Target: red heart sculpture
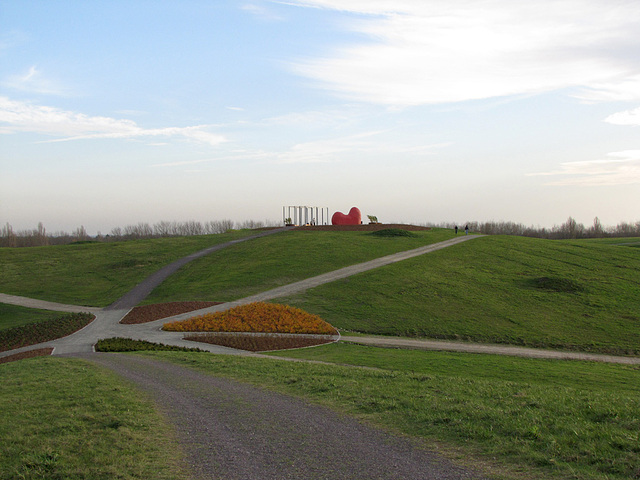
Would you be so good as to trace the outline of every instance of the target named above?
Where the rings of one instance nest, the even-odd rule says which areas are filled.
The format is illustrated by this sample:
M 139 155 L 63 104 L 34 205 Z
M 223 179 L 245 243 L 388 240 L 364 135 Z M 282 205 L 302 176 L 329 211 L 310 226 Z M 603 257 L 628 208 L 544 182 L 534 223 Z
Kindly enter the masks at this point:
M 335 212 L 332 217 L 332 225 L 361 225 L 361 214 L 360 210 L 356 207 L 352 207 L 347 215 L 340 212 Z

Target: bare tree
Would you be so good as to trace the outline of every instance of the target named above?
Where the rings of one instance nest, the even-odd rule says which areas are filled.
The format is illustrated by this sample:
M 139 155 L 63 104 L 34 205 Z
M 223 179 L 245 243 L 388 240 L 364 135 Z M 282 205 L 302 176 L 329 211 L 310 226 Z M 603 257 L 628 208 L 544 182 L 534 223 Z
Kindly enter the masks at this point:
M 135 225 L 128 225 L 124 227 L 123 232 L 123 237 L 129 239 L 134 239 L 151 238 L 153 235 L 153 230 L 151 226 L 147 223 L 141 222 Z
M 9 247 L 17 247 L 17 237 L 14 232 L 12 226 L 7 222 L 6 225 L 2 227 L 1 236 L 2 242 L 2 246 Z
M 218 234 L 223 233 L 234 228 L 234 222 L 231 220 L 225 219 L 227 220 L 215 221 L 209 221 L 204 224 L 205 234 Z
M 85 241 L 89 239 L 89 236 L 86 231 L 85 227 L 82 225 L 72 232 L 72 236 L 75 240 L 76 241 Z

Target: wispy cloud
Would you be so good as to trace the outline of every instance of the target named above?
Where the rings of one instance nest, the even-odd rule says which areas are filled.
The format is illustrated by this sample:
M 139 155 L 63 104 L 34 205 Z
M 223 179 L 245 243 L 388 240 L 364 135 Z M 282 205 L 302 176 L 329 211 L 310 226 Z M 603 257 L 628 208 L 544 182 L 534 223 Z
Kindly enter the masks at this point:
M 55 142 L 85 139 L 110 138 L 163 137 L 175 137 L 212 145 L 218 145 L 226 139 L 221 135 L 207 131 L 208 125 L 203 125 L 183 127 L 171 127 L 150 129 L 141 127 L 131 120 L 99 116 L 92 116 L 48 106 L 35 105 L 24 102 L 12 100 L 6 97 L 0 97 L 0 122 L 6 125 L 0 127 L 0 133 L 7 134 L 18 132 L 31 132 L 56 137 L 60 137 L 49 141 Z
M 529 175 L 534 176 L 559 176 L 564 178 L 546 183 L 546 185 L 559 186 L 612 186 L 619 185 L 640 184 L 640 150 L 629 150 L 609 153 L 606 159 L 563 163 L 558 171 L 544 172 Z
M 640 3 L 619 0 L 543 0 L 539 2 L 524 2 L 508 0 L 490 0 L 479 2 L 464 0 L 370 0 L 291 0 L 292 4 L 361 14 L 346 23 L 348 28 L 369 38 L 367 42 L 343 46 L 320 58 L 307 58 L 294 63 L 291 68 L 298 74 L 316 80 L 320 86 L 349 98 L 380 104 L 400 106 L 452 102 L 541 92 L 570 87 L 583 87 L 587 90 L 608 87 L 612 96 L 627 87 L 636 92 L 629 84 L 640 69 L 637 33 L 640 29 Z
M 296 143 L 287 147 L 279 149 L 254 147 L 224 151 L 215 157 L 200 159 L 158 163 L 153 167 L 183 167 L 201 164 L 225 162 L 247 162 L 259 164 L 308 164 L 331 163 L 348 163 L 355 160 L 396 157 L 406 161 L 413 159 L 421 159 L 435 154 L 438 150 L 448 147 L 451 143 L 441 143 L 425 144 L 408 141 L 404 142 L 389 137 L 387 131 L 368 131 L 350 135 L 324 138 L 312 141 Z
M 61 83 L 46 76 L 37 66 L 33 65 L 26 71 L 21 73 L 8 76 L 1 82 L 4 87 L 26 92 L 49 95 L 66 96 L 70 94 L 69 89 L 62 86 Z
M 265 5 L 261 5 L 256 3 L 246 3 L 241 8 L 242 10 L 258 17 L 264 20 L 271 21 L 282 21 L 283 17 L 269 9 Z

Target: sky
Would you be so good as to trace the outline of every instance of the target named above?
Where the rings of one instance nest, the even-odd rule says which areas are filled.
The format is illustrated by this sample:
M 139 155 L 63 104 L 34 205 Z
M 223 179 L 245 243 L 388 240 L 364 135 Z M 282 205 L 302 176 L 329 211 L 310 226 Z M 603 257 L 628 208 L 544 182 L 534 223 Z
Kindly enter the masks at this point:
M 40 221 L 50 231 L 71 231 L 82 225 L 91 235 L 138 222 L 234 220 L 282 221 L 283 206 L 308 205 L 346 213 L 354 206 L 385 223 L 509 221 L 547 228 L 573 218 L 589 227 L 596 216 L 604 226 L 640 220 L 640 2 L 633 0 L 260 0 L 109 0 L 42 1 L 8 0 L 0 3 L 0 225 L 10 224 L 15 230 L 35 228 Z

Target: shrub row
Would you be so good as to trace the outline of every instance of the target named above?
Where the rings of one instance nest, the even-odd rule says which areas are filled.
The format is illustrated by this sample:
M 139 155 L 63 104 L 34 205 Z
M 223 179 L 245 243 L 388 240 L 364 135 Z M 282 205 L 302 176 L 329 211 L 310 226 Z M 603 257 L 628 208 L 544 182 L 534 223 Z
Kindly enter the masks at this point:
M 310 314 L 300 309 L 286 305 L 272 304 L 261 302 L 255 302 L 250 304 L 240 306 L 221 312 L 217 312 L 194 317 L 183 321 L 171 322 L 164 325 L 163 329 L 169 331 L 249 332 L 274 333 L 325 334 L 337 334 L 336 329 L 317 315 Z
M 95 350 L 101 352 L 118 352 L 141 351 L 151 350 L 158 351 L 170 351 L 193 352 L 204 352 L 201 349 L 176 346 L 150 342 L 141 340 L 136 340 L 118 337 L 113 338 L 98 340 L 95 346 Z
M 228 347 L 241 350 L 258 352 L 291 349 L 307 347 L 331 343 L 332 339 L 300 335 L 293 337 L 286 337 L 268 334 L 263 336 L 242 334 L 234 335 L 228 335 L 212 333 L 208 333 L 203 335 L 185 335 L 185 340 L 195 341 Z
M 390 228 L 388 229 L 384 229 L 376 231 L 370 233 L 370 235 L 382 237 L 414 237 L 415 234 L 409 231 L 398 228 Z
M 0 351 L 5 351 L 49 341 L 69 335 L 79 330 L 88 324 L 95 318 L 93 314 L 87 313 L 73 313 L 66 314 L 58 318 L 7 329 L 0 330 Z

